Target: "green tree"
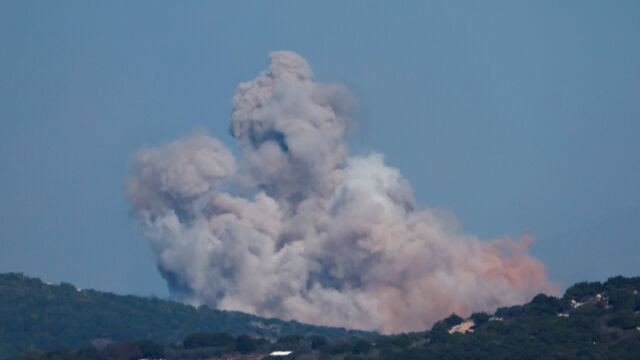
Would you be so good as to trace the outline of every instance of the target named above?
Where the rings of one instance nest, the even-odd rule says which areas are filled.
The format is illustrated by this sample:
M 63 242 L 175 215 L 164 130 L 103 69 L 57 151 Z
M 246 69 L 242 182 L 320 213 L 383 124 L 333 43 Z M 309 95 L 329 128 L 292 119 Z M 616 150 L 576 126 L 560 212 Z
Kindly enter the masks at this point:
M 465 320 L 456 314 L 454 313 L 448 317 L 443 320 L 443 321 L 449 328 L 459 324 L 463 322 Z
M 471 314 L 471 318 L 474 322 L 476 326 L 483 324 L 489 321 L 491 315 L 485 312 L 479 312 Z
M 327 338 L 321 335 L 313 335 L 307 338 L 310 340 L 312 349 L 317 349 L 327 344 L 328 342 Z
M 352 352 L 356 354 L 366 354 L 371 350 L 372 346 L 372 344 L 368 341 L 364 339 L 358 339 L 354 345 Z
M 153 359 L 159 359 L 164 358 L 165 353 L 164 348 L 160 345 L 152 341 L 146 340 L 142 340 L 137 342 L 137 344 L 143 357 Z
M 184 348 L 189 349 L 204 347 L 219 347 L 228 346 L 233 344 L 234 340 L 232 336 L 225 332 L 212 334 L 200 332 L 191 334 L 184 340 L 183 344 Z
M 240 352 L 241 353 L 245 354 L 256 350 L 256 346 L 253 339 L 252 338 L 244 334 L 239 336 L 236 340 L 236 350 Z
M 637 326 L 640 326 L 640 323 L 638 317 L 633 310 L 623 310 L 614 314 L 607 324 L 612 327 L 618 327 L 624 329 L 633 329 Z
M 304 339 L 300 336 L 296 335 L 285 335 L 287 336 L 280 337 L 277 342 L 277 343 L 282 344 L 293 345 L 297 345 Z

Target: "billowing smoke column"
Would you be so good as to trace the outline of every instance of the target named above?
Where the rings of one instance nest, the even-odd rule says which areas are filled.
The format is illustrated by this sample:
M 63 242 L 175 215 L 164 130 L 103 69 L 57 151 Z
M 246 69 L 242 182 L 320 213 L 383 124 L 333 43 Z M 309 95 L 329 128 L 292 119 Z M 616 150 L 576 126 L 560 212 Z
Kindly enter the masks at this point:
M 238 142 L 242 155 L 237 159 L 221 142 L 204 134 L 178 140 L 163 148 L 144 149 L 137 154 L 132 175 L 127 181 L 127 191 L 143 233 L 157 255 L 159 268 L 175 296 L 192 303 L 317 324 L 393 332 L 422 330 L 453 312 L 462 315 L 526 301 L 539 292 L 555 292 L 555 286 L 547 280 L 544 265 L 526 253 L 534 239 L 525 234 L 519 242 L 507 238 L 488 242 L 458 231 L 455 220 L 439 212 L 416 207 L 409 183 L 393 168 L 386 166 L 381 155 L 374 153 L 365 157 L 349 157 L 343 140 L 355 103 L 342 85 L 313 83 L 310 65 L 296 53 L 282 51 L 270 54 L 270 67 L 253 81 L 240 84 L 232 102 L 231 132 Z

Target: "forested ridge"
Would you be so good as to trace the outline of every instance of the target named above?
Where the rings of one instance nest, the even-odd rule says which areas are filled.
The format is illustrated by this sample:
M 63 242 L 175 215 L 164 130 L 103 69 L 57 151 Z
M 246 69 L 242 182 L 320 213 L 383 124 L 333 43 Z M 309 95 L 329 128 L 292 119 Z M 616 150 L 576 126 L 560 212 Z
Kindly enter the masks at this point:
M 0 274 L 0 360 L 17 355 L 31 349 L 54 349 L 60 347 L 79 348 L 137 339 L 145 339 L 160 343 L 170 343 L 180 341 L 193 332 L 227 332 L 234 335 L 247 334 L 253 337 L 276 339 L 284 334 L 296 334 L 304 336 L 312 333 L 334 338 L 366 333 L 337 328 L 314 326 L 297 322 L 263 318 L 245 313 L 212 309 L 206 306 L 195 307 L 177 302 L 147 297 L 118 295 L 111 293 L 78 288 L 68 283 L 54 285 L 44 283 L 40 279 L 28 277 L 17 273 Z
M 465 320 L 454 313 L 423 332 L 384 336 L 370 333 L 341 331 L 298 324 L 281 331 L 278 338 L 250 331 L 231 334 L 224 330 L 199 330 L 183 337 L 163 342 L 153 341 L 148 337 L 132 337 L 123 342 L 93 346 L 74 346 L 70 338 L 67 347 L 49 351 L 33 350 L 22 354 L 15 360 L 131 360 L 144 358 L 165 359 L 251 359 L 350 360 L 383 359 L 400 360 L 425 359 L 640 359 L 640 277 L 627 278 L 617 275 L 605 282 L 582 282 L 569 287 L 562 298 L 539 294 L 526 304 L 500 308 L 493 313 L 475 313 Z M 268 356 L 275 350 L 292 351 L 288 356 Z M 4 277 L 17 277 L 25 281 L 39 281 L 12 274 Z M 3 317 L 8 305 L 3 301 Z M 82 293 L 71 286 L 70 292 Z M 144 301 L 161 302 L 155 298 Z M 196 311 L 218 312 L 208 309 Z

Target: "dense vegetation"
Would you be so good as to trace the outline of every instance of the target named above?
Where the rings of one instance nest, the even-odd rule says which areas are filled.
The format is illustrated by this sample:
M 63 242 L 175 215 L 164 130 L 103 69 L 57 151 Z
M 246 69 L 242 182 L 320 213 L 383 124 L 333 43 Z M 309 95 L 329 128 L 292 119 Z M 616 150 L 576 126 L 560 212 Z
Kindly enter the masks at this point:
M 48 285 L 39 280 L 14 273 L 0 274 L 0 359 L 18 355 L 30 349 L 52 349 L 64 346 L 77 349 L 92 346 L 102 347 L 110 343 L 139 339 L 151 340 L 160 343 L 170 343 L 182 341 L 187 335 L 196 332 L 216 333 L 224 331 L 235 335 L 246 334 L 252 337 L 262 337 L 276 339 L 284 334 L 320 334 L 329 338 L 336 338 L 365 333 L 335 328 L 311 326 L 293 321 L 287 322 L 276 319 L 267 319 L 243 313 L 216 310 L 203 306 L 197 308 L 171 301 L 133 296 L 123 296 L 91 290 L 80 290 L 70 284 Z
M 163 345 L 147 340 L 133 341 L 110 345 L 102 349 L 86 348 L 82 350 L 60 349 L 52 351 L 29 351 L 16 360 L 130 360 L 143 358 L 184 359 L 197 359 L 221 357 L 226 354 L 226 359 L 251 359 L 350 360 L 381 359 L 400 360 L 425 359 L 640 359 L 640 277 L 628 278 L 617 276 L 605 282 L 578 283 L 567 290 L 562 299 L 539 294 L 526 304 L 498 309 L 494 314 L 476 313 L 466 320 L 454 314 L 439 322 L 426 332 L 386 336 L 363 334 L 340 338 L 329 338 L 319 333 L 310 332 L 306 335 L 286 335 L 273 342 L 254 336 L 242 335 L 235 337 L 227 333 L 215 332 L 198 332 L 188 335 L 180 341 Z M 292 355 L 275 357 L 267 355 L 273 350 L 292 350 Z M 472 332 L 461 333 L 453 331 L 473 321 Z

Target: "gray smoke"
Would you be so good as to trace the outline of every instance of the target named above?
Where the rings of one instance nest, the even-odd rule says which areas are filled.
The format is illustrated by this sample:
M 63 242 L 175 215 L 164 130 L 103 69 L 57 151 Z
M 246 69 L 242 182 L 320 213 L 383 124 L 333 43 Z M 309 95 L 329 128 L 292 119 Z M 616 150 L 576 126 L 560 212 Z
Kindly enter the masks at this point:
M 554 285 L 547 280 L 544 265 L 527 254 L 533 238 L 525 233 L 519 242 L 507 238 L 488 242 L 460 231 L 451 215 L 415 205 L 410 185 L 397 170 L 384 164 L 382 155 L 374 153 L 364 157 L 349 157 L 342 137 L 351 125 L 355 102 L 342 85 L 314 83 L 312 70 L 304 59 L 291 51 L 272 52 L 268 69 L 252 81 L 240 84 L 232 101 L 233 111 L 230 128 L 242 151 L 238 160 L 221 142 L 204 134 L 185 138 L 162 148 L 143 149 L 137 154 L 132 175 L 125 184 L 143 235 L 148 239 L 158 259 L 158 266 L 176 298 L 192 303 L 317 324 L 393 332 L 423 330 L 452 312 L 462 315 L 526 301 L 539 292 L 556 292 Z

